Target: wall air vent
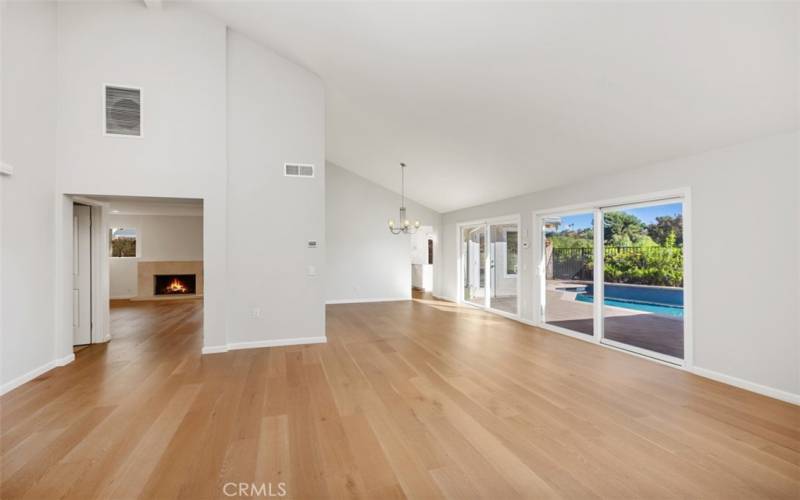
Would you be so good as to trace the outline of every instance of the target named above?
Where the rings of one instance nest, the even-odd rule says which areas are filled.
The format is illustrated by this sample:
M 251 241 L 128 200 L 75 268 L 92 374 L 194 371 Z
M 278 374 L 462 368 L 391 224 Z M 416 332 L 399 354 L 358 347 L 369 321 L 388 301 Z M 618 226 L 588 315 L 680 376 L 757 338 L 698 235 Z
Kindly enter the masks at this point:
M 284 166 L 284 172 L 285 176 L 294 177 L 314 177 L 314 166 L 307 164 L 303 164 L 286 163 Z
M 142 101 L 141 89 L 128 87 L 105 85 L 104 90 L 104 131 L 106 135 L 136 137 L 142 137 L 141 109 Z

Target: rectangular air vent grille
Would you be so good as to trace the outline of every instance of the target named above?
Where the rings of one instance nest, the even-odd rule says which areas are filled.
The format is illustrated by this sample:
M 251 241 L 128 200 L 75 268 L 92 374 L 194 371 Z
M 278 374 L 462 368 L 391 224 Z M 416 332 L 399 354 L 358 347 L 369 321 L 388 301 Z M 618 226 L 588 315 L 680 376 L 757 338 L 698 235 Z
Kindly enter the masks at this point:
M 284 172 L 285 176 L 296 177 L 314 177 L 314 166 L 306 164 L 300 164 L 286 163 L 284 166 Z
M 105 133 L 109 135 L 119 135 L 126 136 L 141 137 L 142 133 L 141 114 L 141 89 L 106 85 L 105 90 Z

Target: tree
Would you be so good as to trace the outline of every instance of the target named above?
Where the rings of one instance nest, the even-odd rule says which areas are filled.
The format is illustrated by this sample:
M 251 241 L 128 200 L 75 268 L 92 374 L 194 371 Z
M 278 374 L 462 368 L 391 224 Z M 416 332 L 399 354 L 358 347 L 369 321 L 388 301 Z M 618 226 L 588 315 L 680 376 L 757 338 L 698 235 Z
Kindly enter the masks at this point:
M 623 212 L 608 212 L 604 214 L 604 240 L 607 245 L 620 246 L 633 246 L 646 245 L 652 241 L 647 235 L 646 226 L 639 218 L 634 215 Z
M 676 246 L 682 246 L 683 242 L 683 237 L 682 230 L 683 226 L 682 215 L 674 216 L 658 216 L 655 223 L 648 225 L 647 231 L 651 238 L 657 243 L 662 246 L 666 245 L 668 237 L 673 234 Z

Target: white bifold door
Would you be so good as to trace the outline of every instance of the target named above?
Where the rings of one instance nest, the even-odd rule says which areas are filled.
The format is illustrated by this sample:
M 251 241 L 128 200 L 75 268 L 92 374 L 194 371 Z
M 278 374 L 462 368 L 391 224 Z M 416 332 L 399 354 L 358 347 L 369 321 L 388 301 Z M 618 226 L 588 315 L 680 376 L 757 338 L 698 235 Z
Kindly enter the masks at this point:
M 91 343 L 91 212 L 91 207 L 85 205 L 75 204 L 73 208 L 73 345 L 83 345 Z

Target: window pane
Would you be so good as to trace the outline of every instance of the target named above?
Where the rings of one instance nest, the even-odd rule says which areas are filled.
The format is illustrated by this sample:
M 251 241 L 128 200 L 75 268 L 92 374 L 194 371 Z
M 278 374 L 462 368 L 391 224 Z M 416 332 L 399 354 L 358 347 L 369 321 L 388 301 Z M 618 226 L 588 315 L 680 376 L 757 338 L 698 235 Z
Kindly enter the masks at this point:
M 136 257 L 136 229 L 128 228 L 111 228 L 110 233 L 110 257 Z
M 654 205 L 613 208 L 603 211 L 604 233 L 604 298 L 603 302 L 604 340 L 682 359 L 684 354 L 683 337 L 683 235 L 682 202 Z
M 464 300 L 477 305 L 483 306 L 485 299 L 485 225 L 466 227 L 462 229 L 462 251 Z
M 490 224 L 490 281 L 489 285 L 490 291 L 490 308 L 513 314 L 517 314 L 517 243 L 518 225 L 514 223 Z
M 518 271 L 518 258 L 517 254 L 518 250 L 518 232 L 515 230 L 506 232 L 506 246 L 507 250 L 506 257 L 506 274 L 511 275 L 517 275 Z
M 587 212 L 578 214 L 548 217 L 543 224 L 546 279 L 544 318 L 546 323 L 590 336 L 594 334 L 594 312 L 590 293 L 593 281 L 593 212 Z

